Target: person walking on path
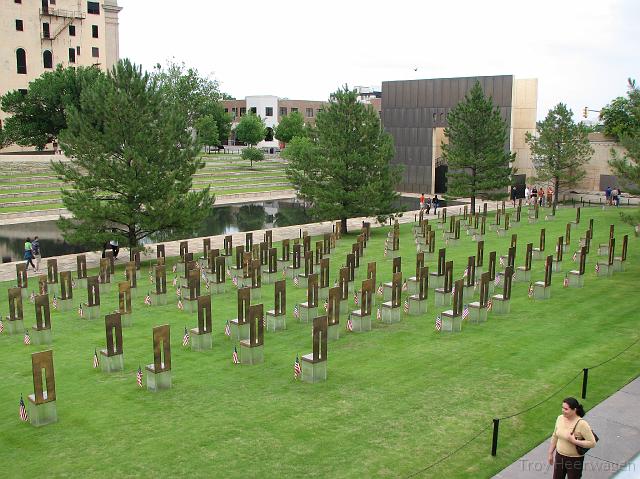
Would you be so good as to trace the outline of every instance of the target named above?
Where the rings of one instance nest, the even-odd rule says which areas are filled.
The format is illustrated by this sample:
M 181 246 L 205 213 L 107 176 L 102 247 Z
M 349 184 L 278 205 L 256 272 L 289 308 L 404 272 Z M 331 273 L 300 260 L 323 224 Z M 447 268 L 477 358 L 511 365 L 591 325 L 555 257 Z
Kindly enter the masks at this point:
M 528 206 L 529 204 L 531 191 L 528 185 L 527 187 L 526 185 L 524 193 L 525 197 L 525 202 Z
M 517 192 L 516 190 L 516 186 L 512 184 L 510 194 L 510 198 L 512 202 L 514 208 L 515 208 Z
M 437 209 L 439 205 L 439 200 L 436 193 L 433 198 L 432 200 L 432 204 L 434 209 L 434 215 L 438 214 L 437 213 Z
M 36 268 L 32 260 L 33 260 L 33 256 L 32 245 L 31 241 L 29 237 L 27 237 L 24 246 L 24 258 L 26 262 L 27 271 L 29 267 L 30 264 L 33 269 L 33 271 L 36 271 Z
M 591 448 L 595 446 L 596 440 L 589 424 L 582 418 L 585 413 L 582 405 L 573 396 L 563 400 L 562 407 L 562 414 L 557 418 L 551 440 L 548 453 L 548 463 L 553 466 L 553 479 L 581 479 L 585 455 L 579 453 L 576 446 Z
M 612 202 L 611 203 L 612 195 L 612 188 L 609 186 L 608 186 L 605 191 L 605 193 L 606 205 L 611 206 Z
M 613 205 L 614 203 L 616 207 L 619 207 L 620 199 L 620 193 L 621 195 L 620 189 L 616 186 L 612 191 L 612 199 Z
M 35 271 L 39 273 L 39 267 L 41 260 L 41 252 L 40 248 L 39 237 L 35 236 L 33 241 L 32 244 L 32 249 L 33 255 L 35 259 Z
M 419 204 L 420 206 L 420 210 L 423 210 L 425 206 L 425 196 L 423 192 L 420 197 Z
M 430 212 L 431 206 L 431 199 L 427 197 L 425 200 L 425 204 L 426 212 L 427 216 Z

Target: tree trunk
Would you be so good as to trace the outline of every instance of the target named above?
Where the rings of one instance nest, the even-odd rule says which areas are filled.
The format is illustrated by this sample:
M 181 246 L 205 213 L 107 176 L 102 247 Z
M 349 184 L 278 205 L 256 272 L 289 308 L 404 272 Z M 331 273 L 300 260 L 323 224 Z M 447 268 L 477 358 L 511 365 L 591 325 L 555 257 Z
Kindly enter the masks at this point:
M 559 189 L 559 180 L 557 176 L 555 179 L 554 177 L 554 204 L 558 205 Z
M 347 226 L 347 218 L 341 218 L 341 232 L 342 234 L 346 234 L 348 233 Z
M 473 215 L 475 211 L 475 199 L 476 199 L 475 195 L 472 195 L 471 198 L 471 211 Z
M 134 257 L 135 249 L 137 245 L 137 240 L 135 232 L 135 225 L 128 225 L 128 242 L 130 261 L 134 261 Z

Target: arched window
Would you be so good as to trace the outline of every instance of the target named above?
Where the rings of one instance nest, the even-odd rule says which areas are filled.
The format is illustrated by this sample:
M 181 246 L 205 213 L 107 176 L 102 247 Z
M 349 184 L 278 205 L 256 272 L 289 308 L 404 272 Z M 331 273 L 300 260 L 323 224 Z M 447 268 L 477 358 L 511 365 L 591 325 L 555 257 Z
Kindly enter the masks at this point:
M 27 74 L 27 72 L 26 53 L 24 49 L 20 48 L 16 50 L 16 57 L 17 73 L 20 74 Z
M 51 51 L 47 50 L 46 49 L 43 53 L 43 62 L 44 68 L 48 69 L 53 68 L 53 62 L 52 55 Z

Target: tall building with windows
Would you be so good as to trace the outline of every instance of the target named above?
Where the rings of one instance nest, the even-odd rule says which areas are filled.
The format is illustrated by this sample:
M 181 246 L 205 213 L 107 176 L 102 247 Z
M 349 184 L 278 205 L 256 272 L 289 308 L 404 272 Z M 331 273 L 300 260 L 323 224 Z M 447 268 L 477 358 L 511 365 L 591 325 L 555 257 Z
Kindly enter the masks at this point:
M 59 64 L 65 66 L 89 66 L 94 65 L 104 70 L 111 68 L 119 59 L 118 15 L 121 10 L 116 0 L 85 1 L 81 0 L 0 0 L 0 96 L 15 89 L 27 91 L 29 83 L 47 71 L 51 71 Z M 0 120 L 4 119 L 5 114 L 0 111 Z

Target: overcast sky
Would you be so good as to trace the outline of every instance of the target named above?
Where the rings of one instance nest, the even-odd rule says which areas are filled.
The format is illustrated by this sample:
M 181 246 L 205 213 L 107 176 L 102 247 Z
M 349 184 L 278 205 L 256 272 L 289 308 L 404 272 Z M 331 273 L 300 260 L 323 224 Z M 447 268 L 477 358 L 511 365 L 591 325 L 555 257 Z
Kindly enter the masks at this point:
M 168 59 L 174 58 L 218 80 L 222 90 L 236 97 L 267 94 L 294 99 L 324 100 L 341 85 L 380 86 L 383 81 L 394 80 L 505 74 L 538 79 L 538 119 L 559 102 L 565 102 L 578 118 L 584 106 L 597 110 L 617 96 L 625 95 L 627 77 L 640 78 L 640 0 L 538 0 L 534 1 L 502 0 L 469 1 L 457 0 L 334 1 L 246 0 L 240 2 L 201 0 L 118 0 L 123 9 L 120 14 L 120 53 L 149 70 L 157 63 L 166 64 Z

